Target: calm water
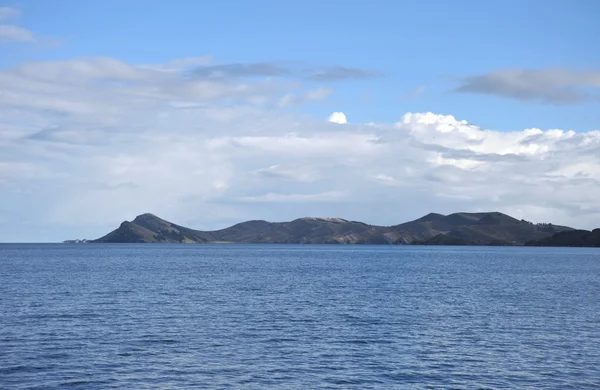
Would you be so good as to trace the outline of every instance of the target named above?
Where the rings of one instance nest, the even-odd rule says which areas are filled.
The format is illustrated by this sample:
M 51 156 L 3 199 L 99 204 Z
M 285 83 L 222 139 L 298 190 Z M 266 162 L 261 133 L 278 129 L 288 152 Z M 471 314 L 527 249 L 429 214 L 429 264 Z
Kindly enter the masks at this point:
M 213 389 L 250 388 L 403 388 L 540 388 L 571 389 L 600 388 L 600 250 L 591 249 L 296 246 L 30 245 L 0 245 L 0 388 L 204 388 Z

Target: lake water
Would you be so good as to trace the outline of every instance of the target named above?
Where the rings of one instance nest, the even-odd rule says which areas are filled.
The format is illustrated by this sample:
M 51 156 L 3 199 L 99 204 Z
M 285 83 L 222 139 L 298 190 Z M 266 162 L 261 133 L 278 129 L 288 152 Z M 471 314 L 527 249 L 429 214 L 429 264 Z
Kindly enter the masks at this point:
M 600 249 L 335 246 L 98 245 L 0 245 L 0 389 L 67 388 L 96 389 L 115 388 L 294 389 L 335 388 L 466 389 L 489 388 L 600 389 Z

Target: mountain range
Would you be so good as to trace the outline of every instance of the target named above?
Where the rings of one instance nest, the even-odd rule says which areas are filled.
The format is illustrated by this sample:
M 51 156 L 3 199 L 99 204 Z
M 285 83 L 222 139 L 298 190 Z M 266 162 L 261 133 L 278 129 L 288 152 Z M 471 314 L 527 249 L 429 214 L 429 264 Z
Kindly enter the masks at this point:
M 64 242 L 107 243 L 261 243 L 284 244 L 393 244 L 458 245 L 519 245 L 532 244 L 558 233 L 575 231 L 570 227 L 547 224 L 534 224 L 499 212 L 461 213 L 447 215 L 431 213 L 413 221 L 391 226 L 379 226 L 337 218 L 319 218 L 313 217 L 301 218 L 288 222 L 269 222 L 261 220 L 254 220 L 240 223 L 224 229 L 212 231 L 200 231 L 178 225 L 148 213 L 137 216 L 132 222 L 125 221 L 115 230 L 100 238 L 93 240 L 72 240 Z

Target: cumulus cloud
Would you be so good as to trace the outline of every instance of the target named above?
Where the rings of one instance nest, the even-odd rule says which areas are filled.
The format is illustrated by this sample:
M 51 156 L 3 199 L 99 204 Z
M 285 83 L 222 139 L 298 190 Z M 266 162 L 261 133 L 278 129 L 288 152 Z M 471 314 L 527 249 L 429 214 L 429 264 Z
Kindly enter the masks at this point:
M 284 80 L 247 80 L 189 77 L 189 61 L 139 66 L 108 58 L 96 58 L 66 61 L 30 63 L 0 71 L 0 214 L 5 222 L 0 229 L 0 240 L 57 240 L 75 237 L 95 237 L 142 212 L 151 212 L 180 223 L 206 229 L 219 228 L 247 219 L 286 220 L 305 215 L 328 215 L 380 224 L 395 224 L 434 210 L 442 212 L 496 210 L 537 222 L 563 223 L 585 228 L 596 227 L 600 208 L 600 131 L 577 132 L 561 129 L 529 129 L 507 132 L 481 128 L 462 119 L 431 113 L 399 113 L 397 123 L 347 124 L 343 112 L 331 116 L 345 126 L 333 126 L 325 120 L 277 109 L 278 104 L 287 94 L 310 95 L 312 90 Z
M 342 112 L 334 112 L 328 117 L 328 121 L 332 123 L 341 124 L 345 124 L 347 123 L 347 119 L 345 114 Z
M 481 75 L 468 76 L 461 79 L 461 85 L 454 90 L 457 92 L 495 95 L 525 101 L 536 101 L 553 104 L 573 104 L 591 100 L 599 101 L 600 97 L 600 70 L 579 71 L 564 69 L 542 69 L 538 70 L 520 69 L 509 69 L 496 71 Z

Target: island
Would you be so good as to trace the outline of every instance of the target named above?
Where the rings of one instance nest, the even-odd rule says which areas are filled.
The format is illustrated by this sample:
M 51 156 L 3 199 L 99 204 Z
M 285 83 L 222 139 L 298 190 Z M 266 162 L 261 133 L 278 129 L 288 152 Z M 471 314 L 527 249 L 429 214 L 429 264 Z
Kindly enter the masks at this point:
M 520 220 L 499 212 L 482 212 L 474 213 L 460 212 L 447 215 L 431 213 L 415 220 L 391 226 L 380 226 L 338 218 L 311 217 L 301 218 L 288 222 L 270 222 L 262 220 L 254 220 L 240 223 L 220 230 L 208 231 L 196 230 L 173 223 L 148 213 L 137 216 L 133 221 L 125 221 L 116 229 L 102 237 L 92 240 L 70 240 L 65 243 L 199 243 L 203 244 L 218 243 L 261 244 L 364 244 L 397 245 L 539 245 L 563 242 L 560 240 L 548 241 L 557 235 L 566 234 L 578 235 L 581 231 L 565 226 L 554 225 L 549 223 L 535 224 L 525 220 Z

